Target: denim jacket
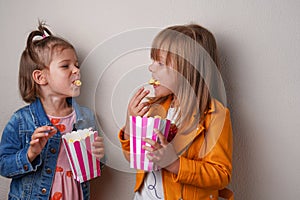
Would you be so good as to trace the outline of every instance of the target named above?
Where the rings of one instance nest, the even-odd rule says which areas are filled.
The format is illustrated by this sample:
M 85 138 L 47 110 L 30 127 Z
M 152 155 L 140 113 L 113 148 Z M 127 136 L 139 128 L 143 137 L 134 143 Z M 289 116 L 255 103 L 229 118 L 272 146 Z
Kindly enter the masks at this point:
M 15 112 L 4 129 L 0 145 L 0 174 L 5 177 L 12 178 L 8 199 L 21 200 L 43 199 L 48 200 L 50 195 L 54 175 L 58 156 L 61 139 L 61 134 L 59 131 L 52 137 L 48 141 L 41 153 L 33 162 L 29 162 L 27 155 L 27 152 L 30 145 L 31 137 L 35 129 L 41 126 L 49 125 L 53 126 L 49 120 L 42 106 L 40 99 L 39 99 Z M 79 106 L 75 101 L 76 100 L 70 98 L 66 100 L 74 107 L 76 114 L 76 122 L 74 126 L 78 129 L 82 129 L 91 127 L 96 130 L 96 125 L 95 118 L 91 110 L 87 108 Z M 90 194 L 88 181 L 81 184 L 83 195 L 85 200 L 89 199 Z

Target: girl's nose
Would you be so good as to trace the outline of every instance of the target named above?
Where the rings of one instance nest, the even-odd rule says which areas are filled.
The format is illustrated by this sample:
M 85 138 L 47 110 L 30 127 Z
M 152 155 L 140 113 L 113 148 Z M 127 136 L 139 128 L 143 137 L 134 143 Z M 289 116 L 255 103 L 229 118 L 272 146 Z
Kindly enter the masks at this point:
M 154 68 L 153 63 L 149 65 L 148 70 L 151 72 L 153 72 Z
M 76 66 L 74 66 L 72 70 L 72 73 L 75 74 L 79 73 L 80 71 L 80 69 Z

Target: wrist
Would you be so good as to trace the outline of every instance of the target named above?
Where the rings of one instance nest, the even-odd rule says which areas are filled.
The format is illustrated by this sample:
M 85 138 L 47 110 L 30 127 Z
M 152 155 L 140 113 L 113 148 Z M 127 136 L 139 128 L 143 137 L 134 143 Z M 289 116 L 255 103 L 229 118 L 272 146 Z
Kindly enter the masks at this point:
M 173 162 L 173 163 L 166 167 L 164 168 L 167 170 L 177 175 L 179 170 L 180 163 L 179 158 L 178 159 Z
M 30 146 L 27 153 L 27 155 L 29 162 L 32 162 L 38 155 L 34 153 L 30 150 Z

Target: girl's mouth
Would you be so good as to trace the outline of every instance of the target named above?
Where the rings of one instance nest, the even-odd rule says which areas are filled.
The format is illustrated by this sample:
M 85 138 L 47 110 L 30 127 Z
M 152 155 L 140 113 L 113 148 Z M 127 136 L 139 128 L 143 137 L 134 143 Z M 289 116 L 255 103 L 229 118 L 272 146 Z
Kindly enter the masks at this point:
M 149 84 L 152 85 L 154 86 L 152 87 L 156 87 L 160 85 L 160 82 L 157 80 L 153 78 L 152 77 L 149 81 Z
M 73 84 L 78 87 L 79 87 L 83 84 L 82 83 L 78 78 L 77 80 L 73 81 Z

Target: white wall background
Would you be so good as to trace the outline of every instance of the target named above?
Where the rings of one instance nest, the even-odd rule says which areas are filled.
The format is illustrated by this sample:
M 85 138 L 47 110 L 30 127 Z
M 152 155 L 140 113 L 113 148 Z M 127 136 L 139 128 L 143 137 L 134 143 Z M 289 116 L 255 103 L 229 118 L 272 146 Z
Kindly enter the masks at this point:
M 117 130 L 124 121 L 126 103 L 129 94 L 123 90 L 124 84 L 114 86 L 112 80 L 118 79 L 125 80 L 130 76 L 120 78 L 123 72 L 127 72 L 132 66 L 131 79 L 138 82 L 146 81 L 148 77 L 145 66 L 149 61 L 146 51 L 139 51 L 120 58 L 104 73 L 106 58 L 115 54 L 118 49 L 108 48 L 99 58 L 99 64 L 93 65 L 98 60 L 89 61 L 91 51 L 96 47 L 100 49 L 122 32 L 144 27 L 165 27 L 170 25 L 194 22 L 201 24 L 213 32 L 216 36 L 223 66 L 222 72 L 227 91 L 228 105 L 231 109 L 234 134 L 234 164 L 233 178 L 230 187 L 234 190 L 236 199 L 251 200 L 298 199 L 300 195 L 300 161 L 299 157 L 300 147 L 299 121 L 300 117 L 300 60 L 299 56 L 300 48 L 300 1 L 296 0 L 281 1 L 277 0 L 256 1 L 234 0 L 195 0 L 177 1 L 173 0 L 129 1 L 114 0 L 106 1 L 75 1 L 67 0 L 39 1 L 35 0 L 23 1 L 12 0 L 8 1 L 0 0 L 0 61 L 0 92 L 1 96 L 0 135 L 12 112 L 24 105 L 18 94 L 17 81 L 19 59 L 29 32 L 36 27 L 38 19 L 44 19 L 51 26 L 51 30 L 73 43 L 84 66 L 82 72 L 84 84 L 80 102 L 93 108 L 99 117 L 100 123 L 107 132 L 107 148 L 108 158 L 111 168 L 106 168 L 103 176 L 92 181 L 92 200 L 109 199 L 132 199 L 132 189 L 135 181 L 132 173 L 125 172 L 128 167 L 121 154 L 117 138 Z M 6 197 L 9 187 L 9 180 L 0 177 L 0 199 Z M 117 94 L 123 95 L 126 99 L 114 98 L 111 107 L 105 95 L 114 88 Z M 115 117 L 115 125 L 108 124 L 106 120 Z M 100 80 L 94 75 L 102 72 L 106 75 Z M 126 45 L 137 42 L 133 37 Z M 146 44 L 151 42 L 147 34 L 145 38 Z M 109 113 L 105 107 L 114 109 Z M 132 82 L 128 82 L 128 87 L 133 87 Z

